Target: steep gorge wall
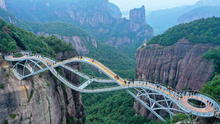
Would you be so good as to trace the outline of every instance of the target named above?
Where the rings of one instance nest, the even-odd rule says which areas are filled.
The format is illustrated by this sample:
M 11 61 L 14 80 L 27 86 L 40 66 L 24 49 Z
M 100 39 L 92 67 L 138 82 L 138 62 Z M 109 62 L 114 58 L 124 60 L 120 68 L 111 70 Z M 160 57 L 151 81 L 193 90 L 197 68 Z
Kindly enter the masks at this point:
M 184 39 L 183 39 L 173 45 L 169 46 L 162 46 L 155 44 L 150 45 L 146 45 L 144 48 L 140 48 L 137 53 L 136 58 L 137 66 L 136 71 L 138 79 L 150 80 L 165 84 L 177 89 L 178 90 L 189 89 L 198 90 L 213 76 L 214 68 L 213 62 L 207 60 L 202 57 L 204 53 L 210 49 L 216 47 L 211 44 L 194 44 Z M 148 116 L 149 112 L 146 111 L 143 107 L 136 103 L 134 107 L 137 111 L 137 112 L 143 115 Z
M 84 110 L 80 94 L 70 89 L 65 86 L 60 82 L 52 75 L 48 72 L 45 72 L 39 75 L 20 81 L 15 78 L 12 72 L 9 67 L 9 63 L 5 62 L 0 56 L 0 111 L 0 123 L 7 123 L 5 122 L 16 124 L 26 124 L 30 123 L 37 124 L 65 124 L 69 120 L 73 120 L 69 122 L 76 123 L 80 123 L 84 122 Z M 71 79 L 72 82 L 78 84 L 78 78 L 74 75 L 68 74 L 70 73 L 65 73 L 66 76 Z M 72 55 L 68 53 L 62 53 L 57 56 L 58 59 L 65 59 L 67 55 Z M 75 65 L 74 67 L 78 68 L 80 65 Z

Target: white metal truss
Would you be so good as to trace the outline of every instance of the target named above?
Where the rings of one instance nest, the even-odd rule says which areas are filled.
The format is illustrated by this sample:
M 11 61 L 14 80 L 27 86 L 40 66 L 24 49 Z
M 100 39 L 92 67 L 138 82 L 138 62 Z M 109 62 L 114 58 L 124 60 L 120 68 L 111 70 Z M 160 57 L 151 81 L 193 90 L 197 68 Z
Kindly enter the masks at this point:
M 28 77 L 36 75 L 40 73 L 48 70 L 57 78 L 63 83 L 70 88 L 76 91 L 84 93 L 97 93 L 113 91 L 121 90 L 125 90 L 132 96 L 141 104 L 148 110 L 158 118 L 163 121 L 165 120 L 163 115 L 170 117 L 170 118 L 177 113 L 192 114 L 196 116 L 207 117 L 220 117 L 220 107 L 218 103 L 213 99 L 205 95 L 199 93 L 193 94 L 189 92 L 178 93 L 159 84 L 141 81 L 136 81 L 130 82 L 123 79 L 117 75 L 105 66 L 97 61 L 86 57 L 77 57 L 62 61 L 63 62 L 57 62 L 51 59 L 45 57 L 39 56 L 33 56 L 25 55 L 22 57 L 18 58 L 11 56 L 6 56 L 5 58 L 7 61 L 16 62 L 12 69 L 15 76 L 20 80 L 22 80 Z M 75 63 L 77 62 L 86 63 L 91 65 L 95 67 L 111 79 L 105 79 L 95 78 L 87 75 L 67 65 L 71 63 Z M 61 67 L 87 80 L 82 84 L 78 86 L 75 85 L 70 82 L 64 77 L 56 71 L 56 67 Z M 94 82 L 103 83 L 115 83 L 119 85 L 117 86 L 110 87 L 106 88 L 102 88 L 90 89 L 87 87 Z M 190 105 L 185 101 L 189 99 L 196 99 L 201 101 L 206 104 L 206 108 L 196 108 Z

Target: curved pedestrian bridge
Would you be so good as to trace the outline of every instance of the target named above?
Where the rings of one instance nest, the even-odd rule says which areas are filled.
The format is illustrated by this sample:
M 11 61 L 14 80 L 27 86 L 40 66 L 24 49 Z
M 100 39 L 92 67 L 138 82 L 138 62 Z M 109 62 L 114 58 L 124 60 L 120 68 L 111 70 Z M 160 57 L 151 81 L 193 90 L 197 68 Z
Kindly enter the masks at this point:
M 57 62 L 49 58 L 38 55 L 34 55 L 24 54 L 20 57 L 14 57 L 13 55 L 5 56 L 5 60 L 13 63 L 14 64 L 12 69 L 15 76 L 20 80 L 30 77 L 49 70 L 54 76 L 64 84 L 70 88 L 76 91 L 83 93 L 98 93 L 114 91 L 121 90 L 125 90 L 132 96 L 142 105 L 149 111 L 162 121 L 165 121 L 164 117 L 171 117 L 177 113 L 183 113 L 187 115 L 193 115 L 201 117 L 215 117 L 220 118 L 220 107 L 218 102 L 212 98 L 206 95 L 193 91 L 189 91 L 175 92 L 172 88 L 167 88 L 163 85 L 150 82 L 146 81 L 128 81 L 122 78 L 116 74 L 107 67 L 95 60 L 90 58 L 81 56 L 68 59 L 63 61 Z M 70 66 L 73 63 L 85 63 L 96 68 L 107 76 L 110 79 L 104 79 L 91 77 Z M 55 69 L 60 67 L 73 73 L 85 79 L 87 81 L 77 86 L 70 82 Z M 88 87 L 94 82 L 104 84 L 110 83 L 114 83 L 118 85 L 116 86 L 92 89 Z

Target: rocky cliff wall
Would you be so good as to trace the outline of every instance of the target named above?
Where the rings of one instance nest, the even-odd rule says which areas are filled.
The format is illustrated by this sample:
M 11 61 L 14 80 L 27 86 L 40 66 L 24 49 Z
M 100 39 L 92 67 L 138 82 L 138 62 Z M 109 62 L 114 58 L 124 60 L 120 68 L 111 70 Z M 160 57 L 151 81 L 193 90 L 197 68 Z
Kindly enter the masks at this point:
M 77 52 L 77 53 L 81 55 L 85 55 L 89 54 L 91 49 L 96 49 L 98 46 L 96 39 L 90 36 L 85 36 L 85 37 L 74 35 L 76 36 L 64 36 L 56 34 L 51 34 L 43 32 L 36 32 L 37 35 L 42 36 L 48 37 L 51 36 L 55 36 L 60 39 L 68 43 L 72 44 L 74 48 Z
M 9 67 L 9 63 L 5 62 L 1 56 L 0 61 L 0 119 L 0 123 L 26 124 L 32 123 L 35 124 L 66 124 L 66 122 L 77 123 L 84 123 L 84 112 L 80 94 L 70 89 L 65 86 L 60 82 L 52 75 L 48 72 L 45 72 L 39 75 L 20 81 L 15 78 L 12 72 Z M 65 73 L 66 76 L 71 79 L 72 83 L 78 83 L 78 78 L 74 75 L 69 74 Z M 59 60 L 60 59 L 66 59 L 65 55 L 73 55 L 68 53 L 62 53 L 57 56 Z M 73 66 L 78 68 L 78 65 Z
M 122 19 L 117 21 L 116 24 L 115 29 L 113 29 L 112 33 L 108 34 L 106 41 L 109 44 L 117 48 L 124 49 L 124 51 L 127 51 L 129 49 L 133 54 L 135 50 L 145 41 L 149 40 L 153 35 L 153 31 L 152 27 L 148 25 L 146 21 L 145 8 L 143 5 L 141 8 L 137 8 L 130 10 L 129 15 L 129 19 Z
M 143 5 L 141 8 L 137 8 L 130 10 L 129 14 L 130 26 L 132 27 L 130 27 L 133 31 L 137 31 L 141 26 L 146 25 L 147 25 L 145 13 L 145 8 Z
M 136 71 L 138 79 L 150 80 L 165 84 L 177 89 L 177 90 L 188 89 L 199 90 L 213 75 L 214 70 L 214 66 L 212 62 L 208 61 L 202 57 L 205 52 L 214 47 L 212 44 L 195 44 L 191 43 L 184 39 L 183 39 L 173 45 L 169 46 L 162 46 L 155 44 L 147 45 L 143 48 L 139 48 L 137 52 L 136 58 L 137 66 Z M 135 104 L 135 108 L 137 112 L 143 115 L 149 116 L 147 111 L 144 108 L 137 104 Z

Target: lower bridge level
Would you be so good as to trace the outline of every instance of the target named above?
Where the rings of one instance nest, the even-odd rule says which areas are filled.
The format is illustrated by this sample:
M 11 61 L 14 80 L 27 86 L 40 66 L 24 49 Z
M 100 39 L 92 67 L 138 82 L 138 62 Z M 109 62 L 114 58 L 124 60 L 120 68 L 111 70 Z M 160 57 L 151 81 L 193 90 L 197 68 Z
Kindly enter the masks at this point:
M 163 110 L 170 118 L 177 113 L 183 113 L 187 115 L 194 115 L 200 117 L 215 117 L 220 118 L 220 106 L 218 102 L 212 98 L 206 95 L 193 91 L 187 91 L 177 92 L 160 84 L 158 84 L 146 81 L 134 81 L 130 82 L 122 78 L 116 74 L 107 67 L 95 60 L 90 58 L 81 56 L 72 58 L 59 62 L 57 62 L 49 58 L 38 55 L 33 55 L 25 54 L 20 57 L 14 57 L 13 55 L 5 56 L 5 60 L 9 62 L 13 62 L 14 64 L 12 69 L 15 76 L 20 80 L 33 76 L 48 70 L 59 80 L 64 84 L 70 88 L 76 91 L 83 93 L 97 93 L 108 92 L 112 91 L 125 90 L 132 96 L 142 105 L 148 110 L 161 120 L 165 121 L 164 117 L 160 114 Z M 109 78 L 107 79 L 103 79 L 99 78 L 91 77 L 68 65 L 72 63 L 85 63 L 90 65 L 96 68 L 103 73 Z M 78 86 L 73 84 L 69 81 L 55 69 L 59 67 L 65 69 L 81 77 L 87 81 Z M 89 86 L 95 82 L 104 84 L 108 83 L 112 83 L 116 84 L 116 86 L 91 89 Z

